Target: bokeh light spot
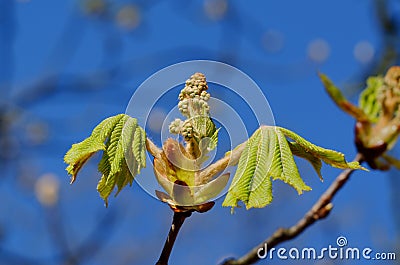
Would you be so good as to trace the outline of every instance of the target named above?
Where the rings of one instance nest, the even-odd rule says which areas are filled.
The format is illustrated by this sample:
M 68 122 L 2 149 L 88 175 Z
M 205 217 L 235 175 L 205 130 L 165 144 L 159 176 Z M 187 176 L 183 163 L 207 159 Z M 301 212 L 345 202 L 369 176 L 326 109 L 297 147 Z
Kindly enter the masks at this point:
M 329 44 L 326 40 L 322 39 L 315 39 L 310 42 L 308 46 L 307 51 L 308 56 L 311 60 L 319 63 L 323 62 L 327 60 L 330 54 L 330 46 Z
M 368 63 L 373 59 L 375 52 L 375 50 L 373 46 L 370 42 L 366 41 L 360 41 L 355 45 L 353 53 L 356 60 L 362 63 Z
M 207 16 L 208 17 L 213 20 L 217 20 L 222 19 L 225 15 L 227 11 L 228 7 L 228 2 L 225 0 L 205 0 L 204 3 L 204 11 Z
M 116 20 L 117 24 L 122 28 L 126 30 L 132 30 L 136 28 L 137 28 L 140 23 L 140 13 L 137 7 L 132 5 L 127 5 L 123 7 L 117 12 Z
M 59 182 L 57 178 L 54 174 L 50 173 L 49 173 L 42 175 L 37 181 L 35 185 L 35 194 L 40 203 L 45 206 L 52 206 L 56 204 L 58 200 L 59 188 Z
M 89 15 L 100 15 L 104 13 L 107 7 L 106 2 L 103 0 L 84 0 L 82 4 L 82 8 L 85 13 Z
M 278 52 L 283 49 L 284 45 L 284 36 L 280 31 L 274 30 L 268 30 L 263 34 L 262 39 L 262 44 L 265 50 L 272 53 Z

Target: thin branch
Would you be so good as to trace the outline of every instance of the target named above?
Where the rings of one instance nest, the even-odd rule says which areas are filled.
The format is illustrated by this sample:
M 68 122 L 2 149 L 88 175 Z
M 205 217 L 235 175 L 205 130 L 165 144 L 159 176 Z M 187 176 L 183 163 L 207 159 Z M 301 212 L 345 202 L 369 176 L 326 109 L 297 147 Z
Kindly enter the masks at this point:
M 74 253 L 70 250 L 64 229 L 64 225 L 61 210 L 61 206 L 58 204 L 47 207 L 43 206 L 46 224 L 48 231 L 49 236 L 51 237 L 52 243 L 58 250 L 60 254 L 60 260 L 69 265 L 78 264 L 78 260 L 75 257 Z
M 251 250 L 246 254 L 238 259 L 229 259 L 224 261 L 221 265 L 244 265 L 253 264 L 261 259 L 258 256 L 259 251 L 267 246 L 266 252 L 281 243 L 294 238 L 303 232 L 307 228 L 317 221 L 326 217 L 330 212 L 333 206 L 332 201 L 334 197 L 337 193 L 346 183 L 349 179 L 354 169 L 348 169 L 343 171 L 320 197 L 316 203 L 312 207 L 296 224 L 289 228 L 281 228 L 275 231 L 272 236 L 271 236 Z M 361 163 L 363 160 L 362 154 L 357 154 L 354 160 Z
M 180 229 L 184 222 L 187 217 L 190 217 L 191 213 L 192 212 L 174 212 L 172 224 L 167 238 L 163 248 L 162 252 L 156 265 L 168 265 L 168 261 L 175 241 Z

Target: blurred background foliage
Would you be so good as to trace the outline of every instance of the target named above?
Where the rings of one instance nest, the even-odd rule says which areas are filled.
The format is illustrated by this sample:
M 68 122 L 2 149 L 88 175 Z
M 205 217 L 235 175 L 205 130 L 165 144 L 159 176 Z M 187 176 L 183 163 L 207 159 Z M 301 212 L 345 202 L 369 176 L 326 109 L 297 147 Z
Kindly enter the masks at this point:
M 104 118 L 124 111 L 132 93 L 148 76 L 168 65 L 186 60 L 207 59 L 222 61 L 241 69 L 256 81 L 269 99 L 277 124 L 295 131 L 319 145 L 336 148 L 350 157 L 356 153 L 353 143 L 353 121 L 336 109 L 325 94 L 316 74 L 317 70 L 327 73 L 355 102 L 367 76 L 384 73 L 389 66 L 399 63 L 400 41 L 400 3 L 394 0 L 334 1 L 247 1 L 205 0 L 199 1 L 101 0 L 52 1 L 48 0 L 1 0 L 0 5 L 0 176 L 0 264 L 155 264 L 170 225 L 171 212 L 166 206 L 149 196 L 136 184 L 124 191 L 106 210 L 95 189 L 99 176 L 94 161 L 81 172 L 81 177 L 74 186 L 70 186 L 62 157 L 72 143 L 82 140 Z M 325 182 L 321 184 L 307 162 L 298 161 L 301 172 L 313 191 L 298 197 L 293 190 L 277 183 L 274 203 L 265 209 L 246 211 L 240 208 L 233 216 L 218 203 L 208 214 L 193 216 L 184 226 L 172 255 L 171 264 L 214 264 L 231 255 L 240 255 L 281 226 L 290 226 L 308 209 L 339 171 L 323 167 Z M 400 219 L 399 172 L 383 172 L 358 172 L 334 201 L 335 209 L 329 218 L 307 230 L 301 237 L 284 245 L 291 247 L 325 247 L 330 244 L 334 245 L 339 234 L 346 236 L 351 246 L 370 247 L 377 251 L 399 251 Z M 363 264 L 359 261 L 308 261 L 308 264 Z M 160 123 L 166 112 L 161 107 L 151 119 L 154 124 Z M 160 126 L 150 127 L 156 133 Z M 269 264 L 281 264 L 278 259 Z

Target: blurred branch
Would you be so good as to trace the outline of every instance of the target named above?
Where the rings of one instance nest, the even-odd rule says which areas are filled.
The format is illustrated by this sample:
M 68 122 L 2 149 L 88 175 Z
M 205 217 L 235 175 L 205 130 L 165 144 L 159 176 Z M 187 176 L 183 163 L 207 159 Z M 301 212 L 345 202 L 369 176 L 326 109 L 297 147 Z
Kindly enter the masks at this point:
M 13 143 L 10 138 L 9 133 L 9 128 L 10 122 L 9 118 L 11 113 L 8 109 L 10 104 L 9 99 L 13 76 L 14 76 L 14 51 L 13 49 L 15 37 L 15 1 L 0 1 L 0 75 L 0 148 L 3 152 L 0 155 L 0 167 L 2 168 L 8 166 L 6 162 L 9 160 L 9 156 L 3 154 L 12 154 Z M 1 178 L 4 178 L 3 174 Z
M 222 265 L 245 265 L 252 264 L 260 260 L 259 255 L 260 249 L 267 254 L 268 250 L 283 242 L 287 241 L 294 238 L 300 234 L 306 229 L 316 222 L 326 217 L 330 212 L 333 207 L 332 201 L 335 196 L 343 187 L 346 184 L 354 170 L 350 169 L 346 169 L 340 174 L 312 207 L 296 224 L 289 228 L 281 228 L 274 232 L 273 235 L 262 242 L 243 256 L 238 259 L 229 259 L 223 262 Z M 363 159 L 361 154 L 357 154 L 354 160 L 361 163 Z M 266 245 L 268 249 L 265 249 Z
M 397 239 L 399 245 L 400 243 L 400 212 L 397 210 L 400 209 L 400 198 L 398 190 L 398 187 L 400 187 L 400 180 L 397 172 L 391 172 L 389 176 L 390 185 L 391 193 L 391 199 L 393 218 L 394 222 L 397 232 Z M 398 247 L 400 248 L 400 244 Z
M 0 264 L 4 264 L 9 265 L 9 264 L 18 265 L 27 265 L 25 264 L 34 265 L 42 265 L 47 262 L 42 261 L 44 260 L 39 260 L 28 258 L 16 253 L 9 251 L 2 247 L 0 247 Z
M 399 58 L 399 49 L 397 44 L 399 40 L 399 32 L 394 15 L 390 13 L 389 0 L 375 0 L 376 16 L 378 21 L 378 25 L 380 25 L 381 32 L 383 44 L 383 51 L 381 57 L 377 61 L 374 66 L 371 72 L 367 73 L 365 77 L 372 75 L 382 74 L 386 71 L 388 67 L 395 63 Z
M 399 25 L 400 17 L 398 13 L 392 14 L 389 4 L 389 0 L 375 0 L 374 3 L 376 20 L 380 30 L 382 44 L 382 48 L 379 56 L 360 74 L 356 74 L 356 81 L 350 81 L 348 88 L 352 93 L 357 94 L 360 90 L 364 88 L 365 82 L 369 76 L 378 75 L 382 75 L 391 66 L 399 62 L 400 54 L 400 48 L 398 44 L 400 41 L 400 36 Z
M 25 264 L 33 265 L 54 264 L 54 259 L 57 260 L 57 264 L 72 265 L 76 265 L 81 264 L 91 258 L 99 252 L 112 234 L 112 230 L 114 229 L 118 219 L 114 210 L 106 214 L 98 223 L 84 242 L 77 246 L 73 250 L 69 249 L 67 240 L 65 235 L 64 228 L 65 226 L 61 220 L 62 216 L 54 209 L 58 207 L 57 205 L 56 207 L 47 209 L 46 218 L 48 222 L 49 235 L 51 236 L 54 243 L 59 250 L 59 254 L 49 258 L 43 259 L 36 259 L 28 257 L 22 254 L 10 251 L 0 246 L 0 264 L 27 265 Z
M 61 254 L 60 260 L 67 261 L 63 263 L 69 265 L 78 264 L 76 259 L 70 250 L 68 244 L 64 230 L 64 226 L 63 221 L 60 210 L 60 204 L 47 207 L 43 207 L 45 211 L 45 219 L 47 222 L 47 226 L 49 233 L 48 233 L 52 240 L 54 245 L 58 250 Z
M 55 74 L 59 73 L 65 69 L 73 58 L 79 47 L 81 43 L 84 36 L 86 25 L 84 22 L 82 17 L 78 15 L 74 8 L 67 17 L 68 18 L 64 27 L 61 31 L 61 33 L 53 48 L 45 62 L 45 72 L 55 73 Z
M 0 1 L 0 63 L 0 91 L 1 95 L 0 100 L 0 106 L 7 104 L 10 88 L 14 74 L 14 54 L 13 49 L 15 37 L 15 1 Z
M 74 258 L 77 262 L 76 264 L 81 264 L 85 261 L 88 260 L 97 254 L 104 246 L 108 239 L 112 236 L 112 232 L 116 227 L 117 221 L 122 218 L 118 218 L 117 214 L 114 209 L 114 211 L 110 210 L 98 223 L 89 235 L 85 241 L 78 246 L 73 250 Z

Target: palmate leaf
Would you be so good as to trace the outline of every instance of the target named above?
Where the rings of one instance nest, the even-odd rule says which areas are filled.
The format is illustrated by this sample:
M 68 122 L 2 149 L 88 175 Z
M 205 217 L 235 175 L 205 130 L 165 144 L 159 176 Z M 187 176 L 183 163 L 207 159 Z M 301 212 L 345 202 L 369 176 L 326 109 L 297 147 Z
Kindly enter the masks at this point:
M 247 209 L 254 207 L 261 208 L 272 202 L 272 180 L 279 179 L 296 189 L 299 194 L 312 189 L 304 183 L 301 178 L 294 160 L 293 154 L 306 159 L 311 163 L 321 179 L 322 177 L 320 171 L 322 164 L 321 160 L 330 165 L 340 168 L 344 168 L 361 169 L 362 167 L 356 162 L 346 162 L 343 154 L 335 151 L 316 146 L 289 130 L 280 127 L 262 126 L 249 139 L 240 157 L 236 173 L 222 206 L 237 207 L 239 200 L 245 203 Z M 288 141 L 287 137 L 295 141 L 293 142 Z
M 95 127 L 91 135 L 83 141 L 79 143 L 73 144 L 72 146 L 66 154 L 63 160 L 69 165 L 66 169 L 68 173 L 72 176 L 71 183 L 74 182 L 79 171 L 87 160 L 95 153 L 102 150 L 104 151 L 106 147 L 104 143 L 111 133 L 115 126 L 123 116 L 123 113 L 103 120 L 100 124 Z
M 141 168 L 145 167 L 146 158 L 145 153 L 146 149 L 145 144 L 145 133 L 143 129 L 137 125 L 137 120 L 124 114 L 120 114 L 106 119 L 96 126 L 91 135 L 80 143 L 73 144 L 70 150 L 65 155 L 64 160 L 68 165 L 66 169 L 68 173 L 72 176 L 71 182 L 74 182 L 79 171 L 89 158 L 99 151 L 103 151 L 102 157 L 98 165 L 98 169 L 102 176 L 97 186 L 97 190 L 107 205 L 109 196 L 116 186 L 118 189 L 116 195 L 128 184 L 132 184 L 135 175 L 139 174 Z

